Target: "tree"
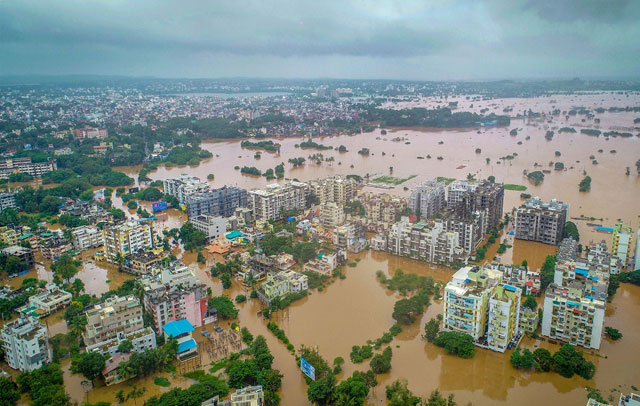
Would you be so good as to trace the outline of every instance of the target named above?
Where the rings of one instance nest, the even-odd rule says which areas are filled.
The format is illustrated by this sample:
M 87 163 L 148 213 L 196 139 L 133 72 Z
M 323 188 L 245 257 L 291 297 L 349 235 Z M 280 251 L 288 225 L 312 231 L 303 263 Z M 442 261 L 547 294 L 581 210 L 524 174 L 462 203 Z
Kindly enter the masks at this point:
M 376 354 L 371 360 L 369 364 L 372 371 L 376 374 L 380 374 L 388 372 L 391 368 L 391 362 L 392 352 L 391 347 L 386 347 L 382 354 Z
M 232 285 L 231 278 L 229 274 L 230 273 L 224 273 L 220 275 L 220 278 L 219 278 L 222 284 L 224 289 L 229 289 Z
M 239 311 L 234 305 L 232 301 L 229 297 L 223 295 L 211 298 L 208 302 L 209 306 L 215 307 L 217 310 L 219 318 L 220 317 L 223 319 L 233 319 L 237 317 Z
M 595 372 L 595 367 L 593 363 L 585 360 L 581 352 L 577 351 L 571 344 L 565 344 L 552 356 L 555 366 L 555 370 L 564 377 L 571 378 L 575 373 L 586 379 L 591 379 Z
M 253 340 L 253 336 L 249 330 L 245 327 L 244 326 L 241 330 L 241 336 L 242 340 L 245 344 L 249 345 L 251 344 Z
M 369 392 L 369 388 L 361 375 L 359 375 L 355 373 L 349 378 L 343 381 L 336 387 L 335 394 L 335 404 L 338 406 L 362 406 Z
M 79 279 L 75 279 L 73 283 L 72 282 L 71 290 L 75 297 L 76 296 L 80 295 L 81 292 L 84 291 L 85 287 L 84 283 Z
M 431 318 L 425 325 L 425 331 L 424 338 L 429 342 L 433 342 L 437 337 L 439 333 L 440 329 L 440 323 L 437 319 Z
M 417 406 L 421 401 L 420 397 L 414 396 L 412 392 L 408 388 L 408 384 L 406 380 L 395 380 L 391 385 L 387 385 L 385 389 L 386 398 L 388 399 L 387 406 Z
M 129 353 L 133 350 L 133 343 L 129 340 L 123 340 L 118 346 L 117 351 L 122 354 Z
M 612 327 L 607 326 L 606 328 L 605 326 L 605 332 L 608 337 L 615 341 L 619 340 L 623 337 L 622 333 L 619 332 L 619 330 Z
M 536 310 L 537 307 L 537 303 L 534 297 L 528 295 L 523 303 L 523 307 L 526 307 L 532 310 Z
M 20 398 L 20 394 L 18 390 L 17 386 L 9 376 L 0 376 L 0 404 L 10 406 L 16 405 L 17 402 Z
M 86 378 L 91 381 L 100 376 L 105 364 L 105 357 L 99 352 L 83 352 L 72 360 L 71 371 L 74 373 L 80 373 Z
M 529 369 L 533 367 L 534 363 L 534 359 L 533 354 L 529 349 L 525 349 L 521 355 L 520 350 L 518 347 L 511 355 L 510 360 L 513 367 L 519 369 Z
M 68 254 L 64 254 L 55 262 L 51 266 L 51 270 L 62 279 L 68 282 L 70 278 L 76 275 L 77 271 L 77 266 L 72 257 Z
M 539 348 L 533 351 L 533 356 L 534 366 L 537 371 L 548 372 L 552 370 L 553 364 L 553 359 L 550 352 L 543 348 Z
M 8 275 L 13 275 L 18 273 L 21 269 L 21 263 L 20 259 L 16 256 L 9 256 L 6 260 L 4 268 Z
M 335 375 L 329 374 L 326 378 L 322 378 L 311 382 L 307 391 L 307 397 L 309 401 L 319 406 L 324 406 L 332 404 L 334 399 L 337 382 Z
M 409 325 L 416 321 L 418 315 L 422 314 L 424 310 L 423 306 L 415 301 L 410 299 L 401 299 L 395 303 L 393 312 L 392 317 L 400 323 L 405 325 Z
M 473 342 L 473 337 L 467 334 L 450 331 L 441 332 L 434 342 L 436 345 L 442 347 L 450 354 L 455 354 L 462 358 L 472 358 L 475 354 L 475 348 Z
M 577 227 L 576 224 L 570 221 L 567 221 L 564 226 L 563 233 L 563 237 L 565 238 L 569 237 L 573 238 L 576 242 L 579 242 L 580 238 L 579 232 Z
M 146 391 L 146 387 L 143 387 L 139 388 L 135 385 L 133 385 L 133 389 L 126 395 L 127 400 L 131 398 L 134 400 L 134 405 L 138 405 L 136 400 L 137 398 L 142 396 Z

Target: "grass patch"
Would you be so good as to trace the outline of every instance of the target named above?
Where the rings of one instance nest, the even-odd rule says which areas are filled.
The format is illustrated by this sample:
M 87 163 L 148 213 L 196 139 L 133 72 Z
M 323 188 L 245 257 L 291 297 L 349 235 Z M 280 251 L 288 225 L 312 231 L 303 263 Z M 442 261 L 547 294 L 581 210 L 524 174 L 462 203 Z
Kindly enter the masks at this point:
M 154 384 L 160 386 L 164 387 L 168 387 L 170 386 L 170 382 L 165 378 L 161 377 L 155 377 L 154 380 Z
M 527 187 L 523 185 L 515 184 L 505 184 L 504 187 L 505 190 L 522 191 L 520 192 L 527 190 Z
M 372 180 L 374 183 L 381 183 L 390 185 L 394 185 L 396 186 L 416 177 L 418 175 L 410 175 L 409 177 L 405 178 L 399 178 L 392 176 L 381 176 L 376 178 Z
M 440 176 L 435 179 L 439 182 L 444 182 L 446 186 L 447 185 L 448 185 L 457 179 L 453 178 L 449 178 Z

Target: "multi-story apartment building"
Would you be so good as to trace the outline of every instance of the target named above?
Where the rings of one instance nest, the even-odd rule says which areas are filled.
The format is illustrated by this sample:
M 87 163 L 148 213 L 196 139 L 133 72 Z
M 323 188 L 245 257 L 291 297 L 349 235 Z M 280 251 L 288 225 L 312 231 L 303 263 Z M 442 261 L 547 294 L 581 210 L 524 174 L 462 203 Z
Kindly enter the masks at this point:
M 495 269 L 476 266 L 468 266 L 462 268 L 455 273 L 452 279 L 445 287 L 443 322 L 443 330 L 460 332 L 472 336 L 476 345 L 482 346 L 495 351 L 504 352 L 517 335 L 519 328 L 521 289 L 501 282 L 503 274 Z
M 283 185 L 273 184 L 269 185 L 263 190 L 253 190 L 249 192 L 248 201 L 248 206 L 253 212 L 255 220 L 281 220 L 284 211 L 295 210 L 303 210 L 306 206 L 307 197 L 309 193 L 309 184 L 293 181 Z
M 45 234 L 41 235 L 40 248 L 41 253 L 44 258 L 51 260 L 56 260 L 65 254 L 71 253 L 73 251 L 74 247 L 71 241 L 68 240 L 59 234 L 55 233 L 51 234 L 46 232 Z
M 468 258 L 468 254 L 459 245 L 459 237 L 457 232 L 447 232 L 443 224 L 440 222 L 433 224 L 422 222 L 411 224 L 405 216 L 401 221 L 393 225 L 388 234 L 386 246 L 386 250 L 395 255 L 399 255 L 421 260 L 431 263 L 447 263 L 459 261 L 464 261 Z
M 125 336 L 144 329 L 143 316 L 143 310 L 139 299 L 132 295 L 121 297 L 113 296 L 85 311 L 87 321 L 87 325 L 85 331 L 82 336 L 84 342 L 87 347 L 87 351 L 91 351 L 115 339 L 120 335 Z
M 0 211 L 1 211 L 7 208 L 17 208 L 17 204 L 15 200 L 15 193 L 11 192 L 1 192 L 0 195 Z
M 153 248 L 154 244 L 154 238 L 152 226 L 147 222 L 129 221 L 115 225 L 104 225 L 102 233 L 103 233 L 104 249 L 105 255 L 108 261 L 115 262 L 120 258 L 124 259 L 124 257 L 132 253 L 136 253 L 141 250 L 147 250 Z
M 308 280 L 307 276 L 291 270 L 281 271 L 275 274 L 271 273 L 267 275 L 266 281 L 262 283 L 258 291 L 257 290 L 258 296 L 265 304 L 270 305 L 272 300 L 278 297 L 282 298 L 288 294 L 303 291 L 308 289 Z
M 333 242 L 336 247 L 346 249 L 351 252 L 357 253 L 363 250 L 367 247 L 368 241 L 366 238 L 366 229 L 362 224 L 354 222 L 349 222 L 349 223 L 338 226 L 333 230 Z
M 388 229 L 390 225 L 396 222 L 407 208 L 408 204 L 407 199 L 392 195 L 387 194 L 363 193 L 358 196 L 358 200 L 362 203 L 365 209 L 365 217 L 369 225 L 369 230 L 376 230 L 377 232 Z
M 522 292 L 520 288 L 506 284 L 499 284 L 494 288 L 489 301 L 489 319 L 487 333 L 487 343 L 490 349 L 500 352 L 504 352 L 518 332 L 520 324 L 520 304 Z
M 471 206 L 470 210 L 473 212 L 478 211 L 487 210 L 487 228 L 497 227 L 503 215 L 504 195 L 504 183 L 496 183 L 486 180 L 479 183 L 471 195 Z
M 335 203 L 340 206 L 344 206 L 347 201 L 353 200 L 356 196 L 357 190 L 357 186 L 354 179 L 341 176 L 334 176 L 328 178 L 316 180 L 309 182 L 310 191 L 318 198 L 320 204 L 331 203 Z
M 34 177 L 40 177 L 44 174 L 53 171 L 57 169 L 56 159 L 50 158 L 45 162 L 32 162 L 31 157 L 22 157 L 20 158 L 8 158 L 0 159 L 0 179 L 7 179 L 12 173 L 26 173 Z
M 203 214 L 192 218 L 191 217 L 190 221 L 193 225 L 195 229 L 203 232 L 206 236 L 208 241 L 215 239 L 227 232 L 227 221 L 224 217 L 207 214 Z
M 3 256 L 9 257 L 13 256 L 18 258 L 20 262 L 19 261 L 21 271 L 32 269 L 35 265 L 35 260 L 32 248 L 23 247 L 18 245 L 12 245 L 2 249 L 0 252 Z
M 221 188 L 212 190 L 205 192 L 195 193 L 186 197 L 185 202 L 188 218 L 191 219 L 203 214 L 210 214 L 216 216 L 228 217 L 232 216 L 237 207 L 247 207 L 247 190 L 234 187 L 228 187 L 226 186 Z
M 107 130 L 105 129 L 95 128 L 86 126 L 84 127 L 75 129 L 74 134 L 76 139 L 82 140 L 82 139 L 105 138 L 108 136 Z
M 156 253 L 153 251 L 139 251 L 134 253 L 126 255 L 122 264 L 122 271 L 128 273 L 135 275 L 143 275 L 151 272 L 152 268 L 161 262 L 166 255 Z
M 73 237 L 72 242 L 76 250 L 83 250 L 98 247 L 103 245 L 103 235 L 101 231 L 95 227 L 85 226 L 81 226 L 70 230 Z
M 40 317 L 49 315 L 70 305 L 72 301 L 72 294 L 61 289 L 55 283 L 48 283 L 41 291 L 34 295 L 29 297 L 29 305 L 34 312 L 37 308 L 37 312 Z
M 199 178 L 185 174 L 181 174 L 179 178 L 166 179 L 163 181 L 164 193 L 176 197 L 181 202 L 185 202 L 187 197 L 196 193 L 207 192 L 209 189 L 209 184 L 200 180 Z
M 548 202 L 545 202 L 536 197 L 528 200 L 517 210 L 516 217 L 515 238 L 525 240 L 541 242 L 546 244 L 557 245 L 561 242 L 565 223 L 568 217 L 569 206 L 565 203 L 560 202 L 554 199 Z
M 476 182 L 471 182 L 467 180 L 457 180 L 447 185 L 447 207 L 454 208 L 460 204 L 465 200 L 470 200 L 470 198 L 478 186 Z
M 631 227 L 619 221 L 614 227 L 611 249 L 611 253 L 619 258 L 623 267 L 627 268 L 633 248 L 632 240 L 633 232 Z
M 449 215 L 445 215 L 443 219 L 435 222 L 442 222 L 447 232 L 456 232 L 458 235 L 458 246 L 463 248 L 466 252 L 471 253 L 475 251 L 482 242 L 487 230 L 487 225 L 488 209 L 474 211 L 467 216 L 460 216 L 453 212 Z
M 6 245 L 14 245 L 18 244 L 18 239 L 20 235 L 18 230 L 11 228 L 7 226 L 2 226 L 0 229 L 0 241 Z
M 601 342 L 606 304 L 606 284 L 595 284 L 591 281 L 579 282 L 575 281 L 564 287 L 553 283 L 548 286 L 545 294 L 544 309 L 542 323 L 542 335 L 554 339 L 589 348 L 599 349 Z
M 13 321 L 7 322 L 0 332 L 0 336 L 2 341 L 2 345 L 5 355 L 5 360 L 11 368 L 22 371 L 33 371 L 52 361 L 52 349 L 48 337 L 47 329 L 44 324 L 30 317 L 24 315 Z
M 329 202 L 321 205 L 320 223 L 323 227 L 328 228 L 333 228 L 340 225 L 344 223 L 345 219 L 345 215 L 344 210 L 342 205 L 339 205 L 333 202 Z
M 162 330 L 163 326 L 170 322 L 186 318 L 195 328 L 208 324 L 217 320 L 216 310 L 208 307 L 208 298 L 205 285 L 196 278 L 195 273 L 180 261 L 174 262 L 156 267 L 152 271 L 153 275 L 147 275 L 140 279 L 144 290 L 144 300 L 145 310 L 151 315 L 154 328 L 159 334 Z
M 433 218 L 445 205 L 445 183 L 434 180 L 426 182 L 412 190 L 408 202 L 408 207 L 412 213 L 416 214 L 423 218 Z
M 556 254 L 556 261 L 568 261 L 575 260 L 577 256 L 578 242 L 571 237 L 567 237 L 562 240 Z M 605 252 L 606 250 L 606 243 L 605 245 Z

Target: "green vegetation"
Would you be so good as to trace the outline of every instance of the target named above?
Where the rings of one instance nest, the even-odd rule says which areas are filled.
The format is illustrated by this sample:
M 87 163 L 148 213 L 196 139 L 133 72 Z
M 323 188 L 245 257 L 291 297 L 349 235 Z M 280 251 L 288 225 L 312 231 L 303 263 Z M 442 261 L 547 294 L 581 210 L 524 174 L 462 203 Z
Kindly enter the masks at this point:
M 522 191 L 523 191 L 527 190 L 527 186 L 516 184 L 505 184 L 504 187 L 505 190 Z
M 223 397 L 229 395 L 229 387 L 223 380 L 213 375 L 207 374 L 200 370 L 196 370 L 184 375 L 198 381 L 186 389 L 174 388 L 164 394 L 153 396 L 143 403 L 147 406 L 189 405 L 199 405 L 206 400 L 216 396 Z M 164 386 L 165 378 L 157 378 L 153 380 L 157 385 Z M 164 380 L 161 382 L 156 382 L 156 380 Z
M 376 354 L 371 360 L 369 364 L 372 371 L 376 374 L 380 374 L 385 373 L 391 370 L 391 365 L 392 351 L 391 347 L 386 347 L 381 354 Z
M 97 352 L 83 352 L 72 358 L 71 371 L 74 373 L 81 373 L 87 380 L 92 381 L 99 377 L 105 365 L 105 357 L 101 354 Z
M 563 127 L 558 130 L 559 133 L 575 133 L 577 132 L 574 128 L 568 127 Z
M 370 150 L 368 148 L 362 147 L 357 153 L 364 156 L 369 156 L 370 154 Z
M 389 290 L 398 291 L 404 295 L 415 292 L 412 297 L 398 300 L 395 304 L 392 316 L 398 323 L 408 325 L 413 324 L 424 311 L 425 306 L 429 306 L 430 302 L 429 297 L 435 293 L 435 283 L 432 277 L 428 276 L 421 276 L 414 274 L 405 274 L 401 269 L 397 269 L 391 279 L 387 279 L 382 271 L 377 271 L 376 275 L 379 281 L 386 286 Z
M 15 384 L 10 376 L 0 376 L 0 404 L 8 406 L 15 406 L 20 398 L 20 392 L 19 392 L 16 384 Z
M 245 327 L 244 326 L 241 330 L 241 336 L 242 340 L 245 344 L 250 345 L 252 342 L 254 337 L 253 336 L 249 330 Z
M 286 345 L 289 351 L 293 351 L 294 347 L 293 346 L 290 342 L 285 333 L 284 330 L 280 329 L 277 324 L 271 321 L 270 320 L 267 324 L 267 328 L 282 342 Z
M 391 176 L 381 176 L 373 179 L 372 182 L 376 183 L 380 183 L 397 186 L 417 176 L 418 175 L 410 175 L 409 177 L 405 178 L 399 178 Z
M 236 303 L 242 303 L 246 301 L 247 299 L 245 295 L 240 294 L 238 295 L 237 295 L 235 299 Z
M 519 347 L 512 354 L 510 360 L 514 368 L 523 369 L 529 369 L 533 368 L 537 371 L 547 372 L 552 370 L 569 379 L 576 374 L 588 380 L 592 378 L 595 373 L 595 365 L 584 358 L 582 352 L 576 350 L 575 347 L 569 344 L 564 344 L 557 352 L 551 355 L 549 351 L 545 349 L 539 348 L 532 352 L 526 348 L 521 355 Z
M 21 393 L 28 393 L 31 399 L 31 406 L 37 406 L 53 405 L 58 406 L 71 406 L 72 404 L 64 389 L 63 377 L 63 373 L 58 364 L 54 363 L 44 366 L 31 372 L 22 372 L 17 378 L 17 383 Z
M 592 129 L 582 129 L 581 128 L 580 133 L 585 134 L 591 136 L 598 136 L 602 133 L 601 132 L 600 130 Z
M 473 337 L 467 334 L 455 332 L 444 331 L 434 340 L 434 344 L 445 349 L 449 354 L 453 354 L 463 358 L 472 358 L 475 354 L 475 347 L 473 343 Z
M 527 176 L 529 179 L 535 183 L 535 185 L 539 185 L 544 179 L 544 173 L 543 173 L 540 171 L 534 171 L 529 173 L 528 172 Z
M 440 321 L 437 319 L 432 318 L 426 323 L 424 328 L 425 332 L 425 333 L 423 337 L 425 339 L 429 342 L 434 342 L 434 340 L 438 337 L 440 330 Z
M 163 377 L 155 377 L 154 380 L 154 384 L 160 386 L 164 387 L 168 387 L 171 385 L 170 381 Z
M 305 158 L 303 157 L 299 157 L 295 158 L 290 158 L 288 161 L 294 168 L 303 165 L 305 162 Z
M 572 221 L 567 221 L 564 226 L 563 233 L 563 237 L 565 238 L 570 237 L 574 239 L 574 240 L 578 242 L 580 241 L 580 237 L 578 229 L 575 223 L 571 222 Z
M 522 306 L 528 308 L 532 310 L 536 310 L 537 307 L 537 303 L 534 297 L 530 296 L 526 296 L 526 298 L 523 303 Z
M 231 319 L 235 319 L 237 317 L 239 310 L 235 306 L 229 297 L 223 295 L 211 298 L 208 302 L 209 306 L 215 307 L 218 313 L 218 317 L 219 317 L 225 320 Z
M 238 389 L 250 385 L 261 385 L 263 388 L 266 405 L 278 405 L 280 400 L 276 392 L 280 389 L 283 375 L 276 369 L 272 369 L 273 357 L 270 351 L 263 336 L 257 336 L 250 345 L 248 349 L 242 351 L 242 355 L 246 355 L 247 357 L 232 359 L 226 366 L 225 371 L 228 377 L 228 385 L 233 388 Z
M 244 166 L 241 169 L 241 173 L 256 176 L 261 176 L 261 174 L 262 174 L 260 170 L 254 167 L 250 167 Z
M 263 149 L 270 152 L 279 152 L 281 145 L 270 140 L 268 141 L 263 141 L 253 142 L 246 140 L 241 142 L 241 147 L 251 149 Z
M 436 178 L 437 182 L 444 182 L 445 184 L 445 186 L 447 186 L 451 183 L 457 179 L 453 178 L 450 178 L 439 176 Z
M 344 153 L 348 152 L 347 148 L 343 145 L 340 145 L 338 148 L 338 152 L 343 153 Z
M 499 126 L 507 126 L 511 123 L 509 116 L 499 116 L 492 113 L 486 116 L 469 112 L 457 112 L 453 113 L 450 108 L 442 108 L 429 110 L 425 108 L 399 109 L 382 109 L 373 107 L 363 114 L 364 118 L 370 121 L 380 121 L 381 126 L 408 127 L 426 127 L 453 128 L 476 127 L 483 123 L 489 123 Z
M 588 191 L 591 189 L 591 178 L 590 176 L 586 176 L 579 184 L 579 191 L 583 192 L 587 192 Z
M 307 148 L 321 150 L 327 150 L 332 149 L 332 147 L 319 144 L 310 139 L 302 142 L 298 145 L 302 148 Z
M 205 246 L 207 239 L 205 234 L 201 231 L 196 229 L 191 222 L 185 222 L 181 227 L 178 234 L 181 241 L 186 251 L 198 250 Z
M 541 268 L 540 274 L 541 280 L 541 289 L 544 291 L 549 284 L 553 282 L 555 270 L 555 266 L 556 260 L 555 256 L 550 255 L 546 257 L 544 262 Z
M 350 358 L 353 363 L 360 363 L 367 359 L 371 358 L 373 355 L 373 350 L 371 346 L 367 345 L 360 346 L 354 345 L 352 348 L 350 355 Z
M 612 327 L 607 326 L 606 328 L 605 326 L 605 332 L 608 337 L 615 341 L 616 341 L 622 338 L 623 336 L 621 332 L 619 332 L 619 330 Z

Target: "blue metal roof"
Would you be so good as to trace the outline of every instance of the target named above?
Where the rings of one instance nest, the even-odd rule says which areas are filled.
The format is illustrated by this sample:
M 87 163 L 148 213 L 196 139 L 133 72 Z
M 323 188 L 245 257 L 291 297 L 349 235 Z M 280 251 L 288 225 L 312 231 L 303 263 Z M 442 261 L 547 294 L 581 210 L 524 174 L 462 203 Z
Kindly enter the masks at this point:
M 588 270 L 580 268 L 575 268 L 575 273 L 585 276 L 589 275 L 588 274 Z
M 516 288 L 510 285 L 506 284 L 504 284 L 504 288 L 507 290 L 516 292 Z
M 187 333 L 194 331 L 193 325 L 186 319 L 181 319 L 166 324 L 163 327 L 164 332 L 171 337 L 176 337 L 181 335 Z
M 185 352 L 189 350 L 197 347 L 197 344 L 194 339 L 190 339 L 188 340 L 183 342 L 179 344 L 177 352 L 179 354 Z
M 235 238 L 244 236 L 244 233 L 240 232 L 242 231 L 233 231 L 227 234 L 226 233 L 226 238 L 229 239 L 235 239 Z

